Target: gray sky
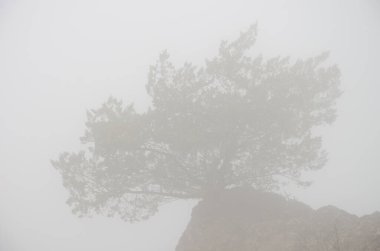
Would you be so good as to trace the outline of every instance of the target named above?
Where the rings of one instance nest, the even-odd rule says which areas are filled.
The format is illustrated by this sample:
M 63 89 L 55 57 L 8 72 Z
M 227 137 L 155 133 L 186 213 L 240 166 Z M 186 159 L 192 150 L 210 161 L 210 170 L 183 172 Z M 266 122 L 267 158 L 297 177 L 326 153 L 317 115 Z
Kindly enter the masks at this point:
M 343 95 L 338 102 L 338 118 L 333 126 L 325 130 L 324 144 L 329 153 L 329 162 L 323 170 L 310 175 L 315 183 L 306 190 L 290 189 L 296 197 L 315 208 L 329 204 L 335 205 L 351 213 L 363 215 L 380 209 L 380 98 L 379 51 L 380 37 L 380 4 L 376 0 L 284 1 L 280 0 L 260 1 L 237 0 L 233 1 L 200 0 L 188 1 L 162 0 L 125 1 L 55 0 L 0 0 L 0 250 L 12 251 L 89 250 L 173 250 L 190 217 L 192 201 L 167 205 L 151 220 L 133 225 L 99 216 L 91 219 L 79 219 L 72 215 L 65 203 L 67 195 L 61 184 L 59 175 L 48 162 L 64 150 L 77 149 L 84 127 L 86 109 L 99 106 L 110 95 L 135 103 L 140 110 L 149 102 L 145 90 L 148 67 L 155 62 L 160 51 L 167 48 L 177 65 L 189 61 L 201 64 L 205 58 L 215 54 L 221 39 L 233 39 L 251 24 L 258 21 L 259 33 L 256 50 L 265 56 L 288 55 L 294 57 L 308 57 L 327 50 L 331 52 L 330 63 L 337 63 L 341 70 Z

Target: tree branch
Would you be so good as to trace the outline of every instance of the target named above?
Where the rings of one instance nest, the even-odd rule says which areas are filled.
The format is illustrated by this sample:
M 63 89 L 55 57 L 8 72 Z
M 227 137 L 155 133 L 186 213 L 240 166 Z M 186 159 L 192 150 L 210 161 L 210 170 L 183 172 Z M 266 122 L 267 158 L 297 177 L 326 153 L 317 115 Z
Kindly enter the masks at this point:
M 177 198 L 182 199 L 196 199 L 201 197 L 194 194 L 189 194 L 173 193 L 163 192 L 149 191 L 145 191 L 139 190 L 141 191 L 128 190 L 123 191 L 126 193 L 133 194 L 149 195 L 153 195 L 160 196 Z

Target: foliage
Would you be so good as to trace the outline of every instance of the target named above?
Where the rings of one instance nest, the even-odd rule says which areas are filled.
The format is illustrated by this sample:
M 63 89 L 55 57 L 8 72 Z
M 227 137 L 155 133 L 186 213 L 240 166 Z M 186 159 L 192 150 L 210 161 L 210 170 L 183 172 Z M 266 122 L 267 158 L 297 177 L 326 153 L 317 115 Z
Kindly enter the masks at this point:
M 326 160 L 326 154 L 321 148 L 321 138 L 311 133 L 314 127 L 333 122 L 336 115 L 335 102 L 339 94 L 339 69 L 335 66 L 324 66 L 327 53 L 305 60 L 292 61 L 288 58 L 277 57 L 265 60 L 260 56 L 256 57 L 249 56 L 249 49 L 255 44 L 257 27 L 253 26 L 234 41 L 221 43 L 218 55 L 200 67 L 187 63 L 178 68 L 171 63 L 166 52 L 162 53 L 155 65 L 151 66 L 146 88 L 153 101 L 151 106 L 145 113 L 137 113 L 132 105 L 124 106 L 121 101 L 111 98 L 100 108 L 88 112 L 85 135 L 81 139 L 85 149 L 77 153 L 63 153 L 53 164 L 62 174 L 64 185 L 70 192 L 69 203 L 78 214 L 103 213 L 116 214 L 129 221 L 142 220 L 155 213 L 159 205 L 173 199 L 186 198 L 204 198 L 208 194 L 236 187 L 248 186 L 263 190 L 272 190 L 278 188 L 279 182 L 285 179 L 301 184 L 300 175 L 303 171 L 321 168 Z

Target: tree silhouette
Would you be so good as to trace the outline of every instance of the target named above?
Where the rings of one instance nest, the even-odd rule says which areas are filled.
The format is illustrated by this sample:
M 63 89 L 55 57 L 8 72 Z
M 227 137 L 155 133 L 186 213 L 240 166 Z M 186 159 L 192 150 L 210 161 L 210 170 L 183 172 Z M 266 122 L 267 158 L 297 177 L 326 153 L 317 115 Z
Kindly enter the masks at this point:
M 254 45 L 256 38 L 256 26 L 252 26 L 233 42 L 222 42 L 217 56 L 207 61 L 203 67 L 197 67 L 187 63 L 178 68 L 171 63 L 166 52 L 162 53 L 155 65 L 150 68 L 146 89 L 152 100 L 150 108 L 145 113 L 137 113 L 132 104 L 124 106 L 121 101 L 111 98 L 98 109 L 88 111 L 85 135 L 81 138 L 83 150 L 76 153 L 62 153 L 58 159 L 52 162 L 62 175 L 64 185 L 70 192 L 69 202 L 75 212 L 81 215 L 96 213 L 116 214 L 128 221 L 142 220 L 154 214 L 160 205 L 174 199 L 191 198 L 203 198 L 227 189 L 248 186 L 263 190 L 273 190 L 286 180 L 301 184 L 300 175 L 303 171 L 321 168 L 326 160 L 326 154 L 321 148 L 321 137 L 312 132 L 314 127 L 333 122 L 336 115 L 335 102 L 339 94 L 339 69 L 335 66 L 325 65 L 327 53 L 305 60 L 292 60 L 280 57 L 266 59 L 250 56 L 249 49 Z

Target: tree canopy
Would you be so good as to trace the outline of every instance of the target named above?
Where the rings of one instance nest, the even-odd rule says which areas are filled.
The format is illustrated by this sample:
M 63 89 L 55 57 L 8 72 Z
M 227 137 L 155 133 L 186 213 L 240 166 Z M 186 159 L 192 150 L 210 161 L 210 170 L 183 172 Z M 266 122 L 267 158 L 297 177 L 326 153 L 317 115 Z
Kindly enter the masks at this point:
M 237 187 L 248 186 L 263 190 L 275 190 L 284 179 L 301 184 L 300 176 L 303 171 L 319 169 L 326 163 L 326 154 L 321 147 L 321 137 L 314 134 L 312 128 L 333 122 L 336 116 L 335 101 L 340 94 L 339 85 L 339 71 L 336 65 L 326 65 L 327 53 L 303 60 L 293 60 L 281 57 L 265 59 L 261 56 L 252 56 L 250 50 L 255 43 L 257 30 L 253 25 L 233 42 L 221 42 L 218 54 L 200 67 L 188 63 L 178 68 L 170 62 L 168 53 L 164 52 L 150 69 L 146 89 L 152 100 L 151 107 L 142 113 L 136 112 L 132 104 L 126 105 L 114 98 L 110 98 L 99 108 L 88 111 L 85 134 L 81 139 L 83 150 L 75 153 L 62 153 L 58 159 L 52 162 L 62 175 L 64 185 L 70 192 L 69 202 L 75 212 L 81 215 L 96 213 L 116 214 L 128 221 L 137 221 L 152 216 L 160 205 L 174 199 L 189 198 L 203 198 L 209 194 Z

